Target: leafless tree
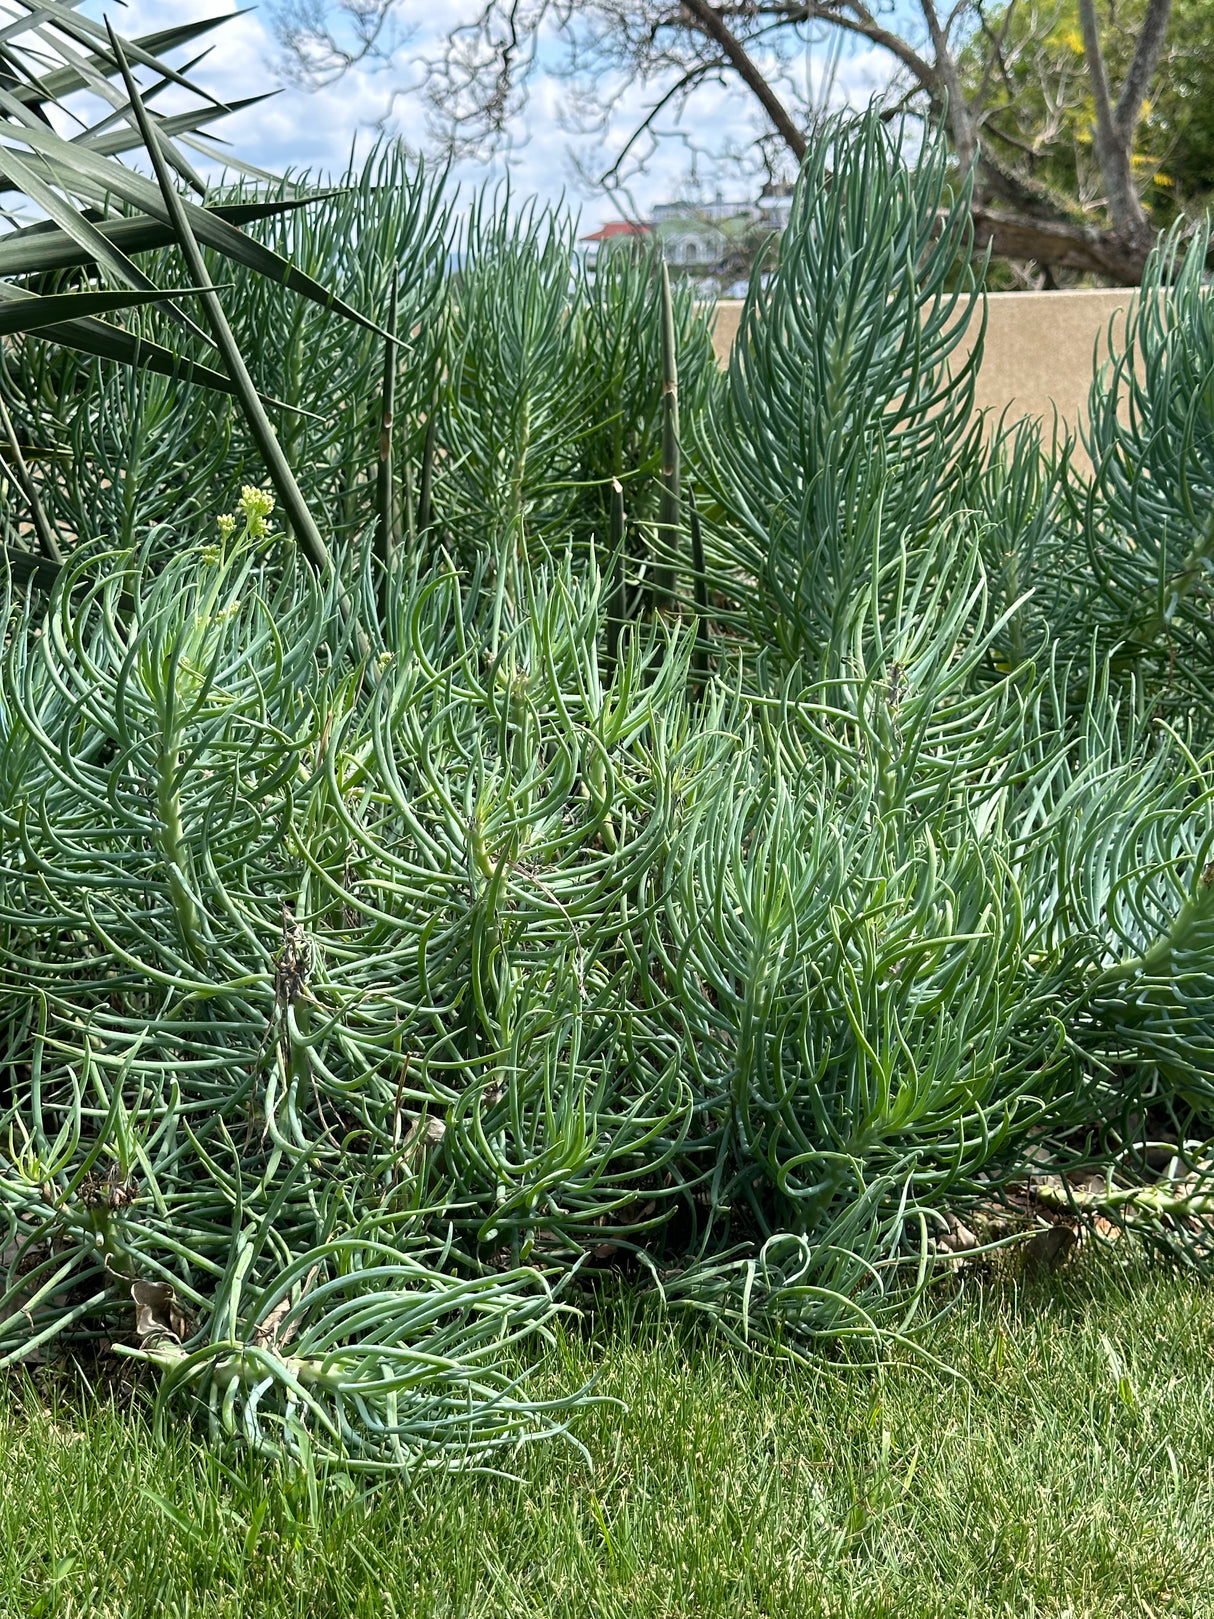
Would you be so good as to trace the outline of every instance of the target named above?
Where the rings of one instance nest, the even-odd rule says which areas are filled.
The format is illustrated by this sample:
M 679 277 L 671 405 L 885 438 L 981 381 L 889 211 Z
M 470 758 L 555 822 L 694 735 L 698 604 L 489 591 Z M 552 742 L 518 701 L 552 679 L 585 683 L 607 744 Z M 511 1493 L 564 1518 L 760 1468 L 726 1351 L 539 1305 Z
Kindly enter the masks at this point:
M 890 109 L 919 106 L 928 118 L 945 123 L 960 167 L 973 167 L 976 238 L 999 255 L 1131 284 L 1139 280 L 1153 234 L 1135 187 L 1132 145 L 1167 32 L 1172 0 L 1148 0 L 1124 84 L 1110 86 L 1097 0 L 1078 0 L 1086 65 L 1095 112 L 1094 138 L 1108 223 L 1094 225 L 1074 201 L 1057 197 L 1036 181 L 1009 141 L 986 138 L 991 96 L 1017 0 L 992 11 L 987 0 L 917 0 L 921 21 L 906 27 L 888 0 L 604 0 L 477 0 L 478 9 L 446 26 L 433 50 L 414 39 L 415 84 L 427 96 L 435 135 L 451 154 L 482 152 L 507 138 L 522 113 L 537 71 L 557 69 L 569 84 L 568 104 L 582 121 L 605 123 L 628 85 L 642 84 L 654 94 L 612 167 L 613 173 L 662 116 L 678 110 L 706 83 L 733 80 L 744 86 L 780 148 L 799 163 L 812 139 L 816 109 L 796 87 L 789 65 L 811 40 L 834 34 L 876 47 L 891 59 Z M 275 24 L 293 72 L 304 83 L 327 83 L 360 61 L 391 62 L 426 14 L 420 0 L 279 0 Z M 977 86 L 961 72 L 965 46 L 984 33 L 986 67 Z

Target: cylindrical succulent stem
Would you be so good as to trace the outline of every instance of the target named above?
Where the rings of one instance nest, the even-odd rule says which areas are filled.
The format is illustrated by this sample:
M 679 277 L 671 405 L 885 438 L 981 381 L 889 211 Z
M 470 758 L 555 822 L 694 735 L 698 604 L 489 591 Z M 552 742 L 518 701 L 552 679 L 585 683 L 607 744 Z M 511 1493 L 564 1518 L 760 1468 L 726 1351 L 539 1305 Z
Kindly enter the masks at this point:
M 624 490 L 618 479 L 613 478 L 611 483 L 609 538 L 610 556 L 607 578 L 606 660 L 608 671 L 613 671 L 618 662 L 620 642 L 624 625 L 626 588 L 624 547 L 625 535 Z
M 661 490 L 655 566 L 651 569 L 651 586 L 655 606 L 670 602 L 674 589 L 674 560 L 677 555 L 680 530 L 680 496 L 681 468 L 677 363 L 673 306 L 667 263 L 663 260 L 660 267 L 661 307 L 662 391 L 662 445 Z
M 385 340 L 378 452 L 376 497 L 377 520 L 375 550 L 378 573 L 379 602 L 381 623 L 385 614 L 388 570 L 391 553 L 398 540 L 393 461 L 393 443 L 396 364 L 396 344 Z M 394 279 L 389 302 L 388 329 L 394 336 L 396 330 L 399 288 Z
M 423 450 L 417 509 L 417 530 L 419 535 L 424 535 L 430 527 L 432 516 L 432 480 L 436 441 L 435 412 L 432 404 L 428 412 Z
M 707 678 L 708 597 L 701 527 L 693 490 L 689 490 L 689 522 L 692 556 L 694 596 L 698 621 L 697 633 L 692 659 L 692 669 L 695 679 L 702 685 Z
M 62 562 L 62 554 L 53 530 L 46 515 L 17 437 L 12 420 L 4 401 L 0 397 L 0 420 L 8 446 L 15 477 L 28 501 L 35 530 L 43 556 L 56 565 Z
M 173 739 L 166 737 L 165 744 L 156 761 L 156 797 L 158 828 L 157 838 L 164 863 L 170 899 L 185 947 L 193 960 L 200 961 L 204 954 L 198 911 L 190 886 L 192 859 L 183 821 L 178 781 L 180 761 Z

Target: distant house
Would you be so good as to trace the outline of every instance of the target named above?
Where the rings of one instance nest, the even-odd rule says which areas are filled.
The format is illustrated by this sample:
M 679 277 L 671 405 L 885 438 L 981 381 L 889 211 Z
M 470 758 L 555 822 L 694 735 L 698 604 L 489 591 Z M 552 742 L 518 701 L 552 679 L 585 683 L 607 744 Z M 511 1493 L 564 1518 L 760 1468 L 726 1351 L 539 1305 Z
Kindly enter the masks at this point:
M 600 254 L 628 249 L 634 251 L 656 241 L 672 271 L 705 283 L 707 289 L 719 294 L 741 290 L 757 252 L 786 227 L 792 202 L 792 186 L 767 187 L 757 203 L 726 200 L 719 196 L 710 202 L 672 202 L 656 205 L 648 221 L 612 221 L 581 239 L 587 262 L 592 267 Z
M 648 240 L 652 234 L 652 226 L 648 223 L 619 220 L 609 222 L 598 230 L 582 237 L 584 255 L 588 263 L 594 263 L 600 253 L 638 246 Z

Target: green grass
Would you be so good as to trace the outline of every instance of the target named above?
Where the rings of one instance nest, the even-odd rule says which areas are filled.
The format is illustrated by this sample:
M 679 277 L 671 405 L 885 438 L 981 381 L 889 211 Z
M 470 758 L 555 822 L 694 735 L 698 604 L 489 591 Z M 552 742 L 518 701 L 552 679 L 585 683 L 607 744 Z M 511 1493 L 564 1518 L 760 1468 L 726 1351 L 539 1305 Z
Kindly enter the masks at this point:
M 520 1482 L 484 1477 L 431 1478 L 361 1499 L 332 1479 L 310 1489 L 245 1456 L 227 1470 L 185 1429 L 158 1448 L 140 1412 L 49 1398 L 24 1380 L 0 1392 L 0 1611 L 3 1615 L 202 1616 L 542 1615 L 546 1616 L 753 1615 L 1121 1615 L 1214 1613 L 1214 1424 L 1209 1420 L 1214 1359 L 1214 1291 L 1176 1276 L 1118 1273 L 1089 1263 L 1050 1283 L 995 1282 L 969 1294 L 924 1340 L 959 1376 L 903 1359 L 880 1372 L 829 1365 L 810 1371 L 747 1360 L 654 1323 L 569 1342 L 542 1369 L 554 1389 L 598 1369 L 603 1392 L 627 1403 L 594 1411 L 578 1428 L 590 1461 L 568 1448 L 533 1448 L 514 1460 Z

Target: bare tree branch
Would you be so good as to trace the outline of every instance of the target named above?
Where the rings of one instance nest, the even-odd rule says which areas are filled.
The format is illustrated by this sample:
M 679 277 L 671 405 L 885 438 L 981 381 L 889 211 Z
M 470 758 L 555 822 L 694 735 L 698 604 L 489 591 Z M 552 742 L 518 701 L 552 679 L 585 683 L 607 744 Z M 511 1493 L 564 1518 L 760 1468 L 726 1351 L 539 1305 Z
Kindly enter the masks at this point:
M 695 25 L 717 44 L 739 76 L 755 96 L 798 163 L 803 161 L 808 149 L 804 135 L 791 118 L 785 107 L 739 41 L 730 31 L 717 11 L 705 0 L 682 0 L 682 8 Z
M 699 84 L 704 78 L 719 70 L 724 64 L 722 59 L 715 61 L 698 64 L 674 83 L 650 109 L 634 129 L 608 169 L 603 172 L 599 184 L 605 184 L 619 174 L 626 158 L 637 142 L 652 126 L 657 118 L 666 107 L 689 89 Z
M 934 65 L 898 34 L 880 24 L 868 8 L 854 0 L 810 0 L 810 3 L 781 7 L 789 22 L 817 21 L 830 24 L 885 49 L 914 77 L 918 84 L 934 98 L 939 98 L 941 88 L 939 76 Z
M 941 23 L 933 0 L 919 0 L 935 53 L 937 77 L 948 98 L 947 115 L 954 142 L 958 163 L 965 173 L 973 168 L 978 149 L 977 133 L 971 108 L 963 93 L 956 58 L 949 43 L 947 29 Z
M 1097 130 L 1101 138 L 1111 142 L 1116 139 L 1110 92 L 1100 39 L 1100 33 L 1093 0 L 1078 0 L 1079 15 L 1085 55 L 1094 100 Z
M 1144 245 L 1135 245 L 1100 227 L 1020 217 L 1011 218 L 977 206 L 973 211 L 976 249 L 982 250 L 989 244 L 994 254 L 1089 274 L 1095 273 L 1120 285 L 1135 285 L 1140 281 L 1149 249 Z
M 275 30 L 286 51 L 284 65 L 290 80 L 318 88 L 332 83 L 363 61 L 382 55 L 400 43 L 399 36 L 393 36 L 391 27 L 398 0 L 283 0 L 270 12 Z M 345 30 L 351 38 L 347 45 L 338 35 Z M 339 26 L 331 26 L 327 19 L 332 11 Z
M 1007 0 L 999 34 L 993 33 L 979 0 L 977 6 L 981 30 L 990 43 L 990 54 L 975 99 L 979 107 L 985 107 L 989 96 L 992 77 L 997 70 L 1006 84 L 1009 76 L 1004 57 L 1004 49 L 1016 8 L 1016 0 Z
M 918 31 L 882 0 L 450 0 L 451 20 L 437 49 L 417 52 L 435 140 L 451 156 L 482 155 L 515 138 L 536 73 L 556 74 L 566 84 L 564 118 L 583 134 L 612 128 L 622 100 L 637 85 L 653 89 L 608 166 L 595 162 L 598 184 L 619 187 L 626 160 L 630 174 L 645 165 L 660 140 L 680 139 L 698 161 L 702 149 L 678 126 L 657 128 L 659 116 L 726 72 L 742 82 L 772 132 L 753 139 L 769 164 L 782 148 L 797 164 L 805 157 L 820 109 L 799 83 L 801 55 L 821 28 L 835 41 L 862 41 L 888 54 L 895 73 L 889 100 L 905 108 L 921 95 L 928 119 L 946 120 L 959 167 L 975 172 L 974 216 L 980 239 L 1001 255 L 1118 280 L 1137 280 L 1152 232 L 1136 187 L 1132 140 L 1165 43 L 1173 0 L 1149 0 L 1117 103 L 1109 86 L 1097 0 L 1078 0 L 1085 57 L 1061 64 L 1059 83 L 1042 84 L 1045 127 L 1027 132 L 1013 101 L 1019 68 L 1026 60 L 1049 66 L 1045 40 L 1051 21 L 1021 0 L 916 0 L 923 19 Z M 277 0 L 279 32 L 303 79 L 327 83 L 362 60 L 388 61 L 401 20 L 425 14 L 420 0 Z M 1096 115 L 1095 152 L 1103 197 L 1088 167 L 1077 168 L 1077 196 L 1061 196 L 1041 182 L 1036 169 L 1075 117 L 1082 98 L 1082 81 L 1090 81 Z M 1094 207 L 1107 208 L 1109 226 L 1091 222 Z M 986 52 L 971 64 L 975 39 Z

